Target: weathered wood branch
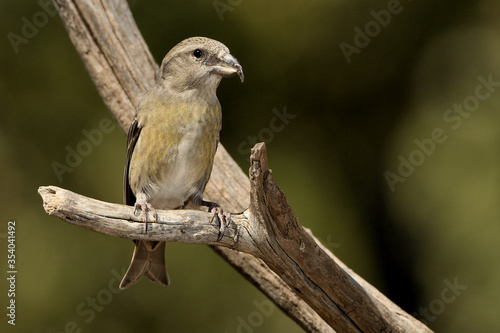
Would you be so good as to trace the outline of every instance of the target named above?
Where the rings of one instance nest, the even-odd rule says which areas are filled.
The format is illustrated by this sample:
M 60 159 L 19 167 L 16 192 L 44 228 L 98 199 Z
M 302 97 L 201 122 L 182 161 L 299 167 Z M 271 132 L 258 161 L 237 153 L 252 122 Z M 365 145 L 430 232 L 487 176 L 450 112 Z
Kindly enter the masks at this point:
M 334 332 L 333 328 L 340 332 L 381 331 L 430 332 L 425 326 L 400 309 L 374 288 L 344 265 L 300 226 L 284 196 L 274 182 L 261 149 L 255 152 L 251 170 L 252 192 L 250 197 L 250 181 L 222 146 L 218 147 L 212 176 L 204 195 L 210 200 L 218 202 L 227 211 L 240 212 L 249 207 L 243 214 L 234 215 L 232 224 L 222 242 L 215 244 L 217 228 L 207 223 L 207 214 L 199 212 L 161 212 L 160 223 L 151 223 L 148 235 L 141 234 L 142 225 L 126 206 L 101 203 L 75 196 L 64 190 L 52 187 L 41 189 L 47 211 L 52 214 L 99 232 L 116 232 L 121 229 L 122 234 L 110 234 L 129 238 L 154 237 L 180 236 L 177 241 L 192 241 L 196 239 L 201 243 L 212 244 L 212 248 L 262 291 L 288 315 L 308 332 Z M 101 96 L 123 131 L 127 131 L 139 99 L 152 86 L 157 66 L 135 23 L 125 0 L 53 0 L 72 40 Z M 83 209 L 84 202 L 90 203 L 91 210 Z M 253 253 L 257 258 L 247 253 L 237 252 L 235 248 Z M 112 222 L 104 220 L 113 211 Z M 255 237 L 251 243 L 244 235 Z M 78 208 L 78 215 L 70 216 Z M 84 212 L 91 214 L 85 218 Z
M 185 210 L 158 211 L 158 222 L 149 222 L 147 232 L 144 231 L 143 217 L 134 215 L 133 207 L 103 202 L 89 198 L 55 187 L 42 187 L 39 191 L 44 201 L 44 208 L 48 214 L 59 217 L 69 223 L 88 229 L 115 237 L 201 244 L 216 245 L 253 255 L 263 261 L 317 313 L 328 324 L 339 332 L 408 332 L 408 325 L 401 326 L 400 314 L 388 312 L 388 305 L 371 295 L 336 262 L 334 258 L 322 249 L 315 240 L 300 224 L 288 203 L 283 193 L 274 181 L 272 174 L 268 167 L 265 145 L 261 143 L 256 145 L 252 151 L 250 173 L 251 195 L 249 208 L 243 212 L 231 216 L 231 221 L 222 240 L 217 242 L 219 227 L 210 223 L 210 214 L 206 212 Z M 422 331 L 426 328 L 419 323 Z
M 157 210 L 158 216 L 156 221 L 147 223 L 147 233 L 144 229 L 144 217 L 140 215 L 134 215 L 134 207 L 125 205 L 105 202 L 91 198 L 54 186 L 43 186 L 38 189 L 43 201 L 44 209 L 48 214 L 59 218 L 70 224 L 110 236 L 135 240 L 150 240 L 196 244 L 218 245 L 227 247 L 236 250 L 247 252 L 254 247 L 247 244 L 248 238 L 244 237 L 240 239 L 241 232 L 238 228 L 243 228 L 248 223 L 248 219 L 242 214 L 231 215 L 232 222 L 227 228 L 221 241 L 217 242 L 218 232 L 218 226 L 213 223 L 209 223 L 212 215 L 211 213 L 195 210 Z

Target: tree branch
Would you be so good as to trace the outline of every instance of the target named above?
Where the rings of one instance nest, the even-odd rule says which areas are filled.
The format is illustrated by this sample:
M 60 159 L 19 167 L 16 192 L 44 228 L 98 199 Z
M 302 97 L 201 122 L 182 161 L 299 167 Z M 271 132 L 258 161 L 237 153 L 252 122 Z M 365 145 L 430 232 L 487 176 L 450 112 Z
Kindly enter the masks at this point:
M 143 216 L 135 216 L 133 207 L 102 202 L 94 199 L 84 197 L 56 187 L 42 187 L 39 191 L 43 198 L 46 212 L 78 226 L 115 237 L 150 240 L 215 245 L 250 254 L 262 260 L 322 318 L 335 329 L 341 332 L 409 332 L 399 327 L 398 318 L 388 311 L 388 305 L 369 295 L 365 289 L 336 263 L 335 259 L 322 249 L 315 240 L 300 224 L 287 202 L 283 193 L 274 181 L 271 171 L 268 169 L 265 145 L 261 143 L 256 145 L 252 150 L 250 171 L 251 197 L 249 208 L 243 212 L 231 216 L 231 221 L 222 240 L 217 242 L 219 228 L 209 222 L 211 214 L 206 212 L 185 210 L 158 211 L 158 222 L 147 222 L 148 231 L 144 232 Z M 279 285 L 280 290 L 287 290 L 284 285 Z
M 215 159 L 214 168 L 204 196 L 219 203 L 227 211 L 240 212 L 249 207 L 244 213 L 235 215 L 226 235 L 220 243 L 214 243 L 218 229 L 208 223 L 208 214 L 194 211 L 169 211 L 160 213 L 160 223 L 148 223 L 148 234 L 143 234 L 143 225 L 129 207 L 100 202 L 54 187 L 41 188 L 40 193 L 44 198 L 44 206 L 48 213 L 85 228 L 119 237 L 157 239 L 191 242 L 211 244 L 213 249 L 262 291 L 288 315 L 308 332 L 339 332 L 381 331 L 430 332 L 425 326 L 401 310 L 360 277 L 349 270 L 301 227 L 267 167 L 267 160 L 262 146 L 253 152 L 251 170 L 252 190 L 249 196 L 250 181 L 220 144 Z M 140 97 L 154 84 L 154 74 L 158 67 L 138 30 L 125 0 L 53 0 L 67 29 L 69 35 L 104 101 L 124 132 L 128 129 Z M 233 249 L 251 253 L 260 259 Z
M 142 240 L 149 240 L 197 244 L 218 245 L 238 250 L 245 247 L 241 241 L 237 243 L 238 227 L 249 221 L 241 214 L 231 216 L 233 223 L 228 227 L 222 240 L 217 242 L 218 229 L 216 225 L 209 223 L 212 214 L 195 210 L 157 210 L 158 214 L 157 222 L 147 222 L 147 232 L 144 231 L 144 224 L 143 217 L 139 215 L 134 215 L 134 207 L 121 204 L 108 203 L 80 195 L 70 191 L 54 186 L 39 187 L 39 193 L 43 199 L 45 211 L 50 215 L 57 217 L 72 225 L 114 237 Z

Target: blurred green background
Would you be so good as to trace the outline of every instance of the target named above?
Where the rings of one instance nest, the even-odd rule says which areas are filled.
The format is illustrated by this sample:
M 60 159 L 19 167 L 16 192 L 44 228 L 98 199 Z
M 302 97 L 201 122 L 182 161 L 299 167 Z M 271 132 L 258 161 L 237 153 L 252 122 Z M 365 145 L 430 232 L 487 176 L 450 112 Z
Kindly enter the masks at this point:
M 303 225 L 311 229 L 339 258 L 406 310 L 438 332 L 492 332 L 500 329 L 498 306 L 500 299 L 500 123 L 500 4 L 497 0 L 381 1 L 261 1 L 175 1 L 130 0 L 129 5 L 145 39 L 158 63 L 173 45 L 186 37 L 201 35 L 223 41 L 240 62 L 245 70 L 245 84 L 233 79 L 222 81 L 218 94 L 223 110 L 222 142 L 246 173 L 252 137 L 267 141 L 270 167 Z M 207 247 L 168 243 L 166 256 L 172 283 L 167 289 L 145 280 L 125 291 L 116 292 L 119 277 L 128 265 L 133 248 L 130 241 L 116 239 L 71 226 L 45 214 L 37 190 L 41 185 L 55 185 L 101 200 L 121 203 L 125 137 L 117 125 L 77 165 L 58 177 L 53 168 L 54 161 L 64 165 L 68 147 L 75 150 L 85 139 L 84 132 L 96 130 L 103 119 L 111 119 L 74 49 L 58 16 L 43 18 L 43 7 L 35 1 L 1 0 L 0 105 L 3 119 L 0 123 L 0 222 L 0 266 L 7 275 L 7 221 L 16 220 L 17 254 L 16 327 L 6 325 L 7 284 L 1 279 L 2 327 L 21 332 L 301 332 L 300 328 L 278 310 L 264 311 L 265 297 Z M 269 130 L 277 110 L 296 116 L 278 130 Z M 35 19 L 39 26 L 31 32 L 22 27 Z M 26 40 L 22 44 L 12 43 L 12 33 Z

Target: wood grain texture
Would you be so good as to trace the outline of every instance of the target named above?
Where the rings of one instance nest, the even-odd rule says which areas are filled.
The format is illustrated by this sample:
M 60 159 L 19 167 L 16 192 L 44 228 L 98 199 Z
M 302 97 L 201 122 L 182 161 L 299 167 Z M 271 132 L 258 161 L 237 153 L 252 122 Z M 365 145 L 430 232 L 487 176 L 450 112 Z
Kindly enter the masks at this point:
M 147 235 L 141 233 L 143 225 L 132 213 L 132 209 L 126 206 L 99 202 L 55 187 L 41 188 L 45 208 L 48 213 L 88 229 L 118 237 L 164 240 L 208 244 L 240 273 L 264 293 L 307 332 L 371 332 L 375 331 L 414 332 L 431 332 L 425 326 L 403 311 L 337 259 L 300 225 L 287 203 L 284 195 L 272 179 L 262 147 L 254 151 L 249 179 L 220 144 L 216 155 L 213 172 L 205 193 L 206 199 L 218 202 L 226 212 L 242 212 L 247 208 L 244 214 L 236 214 L 223 240 L 215 246 L 218 228 L 207 223 L 207 213 L 193 211 L 177 212 L 161 212 L 160 223 L 150 223 Z M 152 86 L 157 66 L 135 23 L 125 0 L 53 0 L 74 45 L 105 103 L 125 134 L 135 114 L 135 108 L 142 95 Z

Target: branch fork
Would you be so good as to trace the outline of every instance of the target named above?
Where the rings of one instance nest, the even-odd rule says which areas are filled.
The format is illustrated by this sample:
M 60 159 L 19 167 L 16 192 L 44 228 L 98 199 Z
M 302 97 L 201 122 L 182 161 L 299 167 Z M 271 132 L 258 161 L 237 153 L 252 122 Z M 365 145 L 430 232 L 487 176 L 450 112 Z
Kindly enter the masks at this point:
M 322 318 L 341 332 L 378 332 L 391 331 L 390 326 L 366 291 L 337 264 L 334 259 L 319 246 L 316 241 L 300 224 L 288 203 L 284 194 L 275 182 L 271 171 L 268 167 L 265 143 L 259 143 L 252 149 L 250 173 L 250 204 L 248 209 L 238 214 L 231 214 L 231 219 L 221 240 L 217 241 L 219 234 L 219 227 L 211 222 L 211 213 L 194 210 L 158 210 L 157 222 L 148 222 L 148 230 L 144 233 L 144 223 L 140 214 L 134 214 L 134 207 L 104 202 L 90 198 L 53 186 L 41 187 L 39 192 L 43 199 L 44 208 L 47 213 L 74 225 L 111 236 L 132 239 L 214 245 L 250 254 L 260 259 L 272 270 L 306 303 Z

